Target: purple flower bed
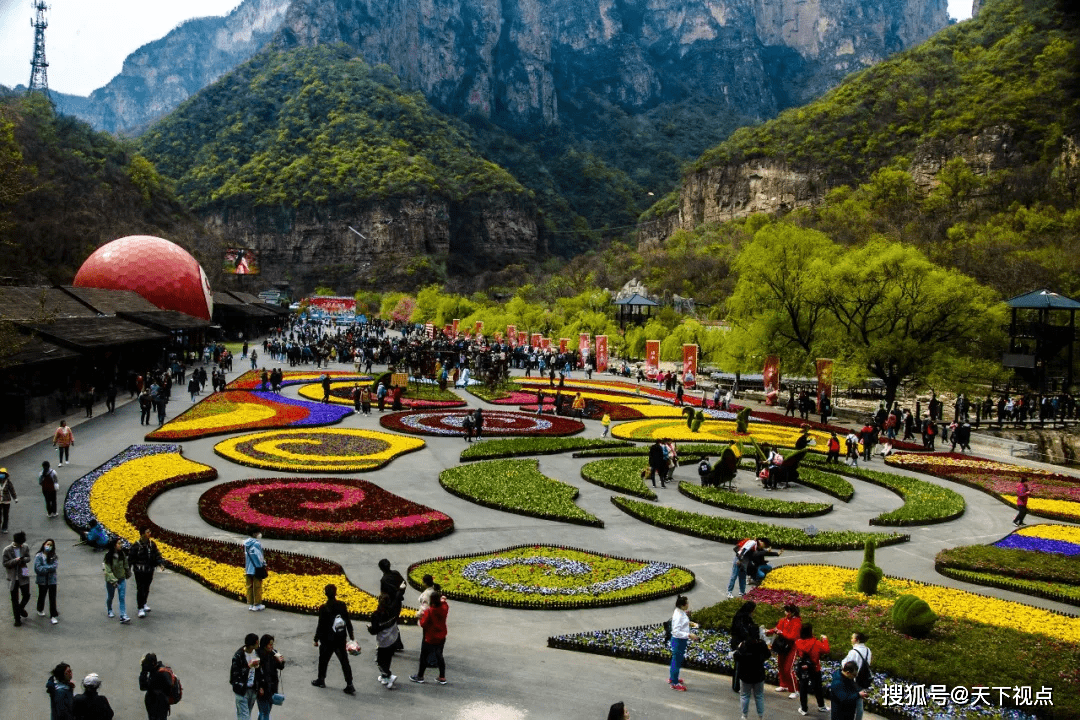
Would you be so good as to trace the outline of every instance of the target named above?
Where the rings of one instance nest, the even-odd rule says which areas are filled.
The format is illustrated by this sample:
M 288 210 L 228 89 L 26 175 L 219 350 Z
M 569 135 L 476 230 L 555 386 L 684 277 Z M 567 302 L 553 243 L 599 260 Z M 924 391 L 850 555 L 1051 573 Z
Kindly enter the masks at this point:
M 111 470 L 131 460 L 156 454 L 178 452 L 179 445 L 132 445 L 103 464 L 73 482 L 69 488 L 64 502 L 65 518 L 70 526 L 79 531 L 88 529 L 91 521 L 95 518 L 90 508 L 89 495 L 97 479 Z
M 1068 556 L 1080 555 L 1080 545 L 1064 541 L 1047 539 L 1024 535 L 1020 535 L 1013 533 L 993 545 L 996 547 L 1001 548 L 1060 554 Z

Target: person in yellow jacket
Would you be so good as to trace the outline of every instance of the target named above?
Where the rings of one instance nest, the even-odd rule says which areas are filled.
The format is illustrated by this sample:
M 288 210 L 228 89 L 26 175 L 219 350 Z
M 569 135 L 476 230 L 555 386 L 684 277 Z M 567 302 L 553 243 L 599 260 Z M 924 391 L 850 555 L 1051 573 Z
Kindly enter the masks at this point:
M 609 413 L 605 413 L 602 418 L 601 422 L 603 427 L 602 437 L 607 437 L 609 432 L 611 422 L 611 418 Z

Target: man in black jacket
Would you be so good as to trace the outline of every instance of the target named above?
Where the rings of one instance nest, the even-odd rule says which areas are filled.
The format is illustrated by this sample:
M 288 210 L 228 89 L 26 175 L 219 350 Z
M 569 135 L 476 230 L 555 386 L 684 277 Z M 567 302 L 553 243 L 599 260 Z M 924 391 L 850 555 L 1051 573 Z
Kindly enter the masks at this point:
M 255 633 L 248 633 L 245 638 L 244 645 L 235 652 L 231 662 L 230 675 L 230 683 L 235 695 L 235 701 L 238 719 L 250 717 L 252 710 L 256 703 L 258 688 L 262 685 L 260 659 L 257 653 L 258 637 Z
M 346 685 L 344 692 L 351 695 L 355 694 L 352 678 L 352 673 L 346 650 L 346 642 L 354 637 L 353 629 L 346 604 L 336 599 L 337 587 L 333 584 L 328 584 L 324 589 L 327 600 L 319 609 L 319 619 L 314 638 L 314 646 L 319 648 L 318 675 L 311 685 L 325 689 L 325 679 L 330 657 L 336 654 L 340 662 Z
M 136 595 L 138 611 L 138 617 L 144 618 L 150 610 L 148 603 L 148 597 L 155 569 L 162 565 L 162 558 L 159 550 L 151 537 L 151 531 L 149 527 L 143 527 L 138 541 L 130 546 L 129 553 L 129 562 L 133 570 L 137 589 Z
M 667 461 L 659 439 L 656 439 L 648 452 L 650 471 L 650 478 L 652 481 L 652 486 L 656 488 L 656 476 L 659 475 L 662 489 L 666 487 Z

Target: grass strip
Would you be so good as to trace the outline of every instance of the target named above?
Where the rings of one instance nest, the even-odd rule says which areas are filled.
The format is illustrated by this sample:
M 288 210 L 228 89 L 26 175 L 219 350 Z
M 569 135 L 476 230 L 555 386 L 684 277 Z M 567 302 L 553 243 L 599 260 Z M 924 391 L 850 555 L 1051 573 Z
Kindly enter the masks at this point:
M 958 570 L 1006 575 L 1019 580 L 1057 583 L 1080 586 L 1080 565 L 1075 557 L 1026 550 L 996 547 L 992 545 L 973 545 L 946 549 L 938 553 L 935 559 L 936 565 Z
M 581 474 L 586 481 L 611 490 L 650 500 L 657 500 L 658 496 L 645 484 L 640 475 L 642 464 L 640 458 L 613 458 L 604 460 L 589 462 L 582 467 Z
M 712 487 L 703 487 L 682 481 L 678 487 L 680 493 L 695 500 L 713 506 L 759 516 L 791 518 L 810 517 L 823 515 L 833 510 L 833 505 L 826 503 L 794 502 L 768 498 L 762 498 Z
M 576 450 L 618 448 L 632 447 L 631 443 L 625 441 L 590 438 L 525 437 L 489 440 L 474 443 L 463 451 L 460 456 L 461 461 L 497 459 L 532 455 L 553 454 Z
M 804 461 L 799 468 L 799 483 L 834 497 L 844 502 L 849 502 L 854 494 L 854 488 L 849 482 L 831 472 L 825 472 L 805 465 L 806 458 L 804 455 Z

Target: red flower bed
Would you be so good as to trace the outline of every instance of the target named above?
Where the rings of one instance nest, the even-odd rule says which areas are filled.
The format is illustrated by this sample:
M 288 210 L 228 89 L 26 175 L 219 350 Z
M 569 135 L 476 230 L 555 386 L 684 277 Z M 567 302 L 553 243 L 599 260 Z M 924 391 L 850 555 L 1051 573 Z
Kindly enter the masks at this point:
M 315 369 L 311 370 L 283 370 L 283 376 L 282 387 L 293 385 L 318 383 L 323 375 L 327 375 L 332 382 L 340 382 L 349 381 L 370 383 L 373 377 L 366 375 L 358 375 L 354 372 L 342 371 L 327 371 Z M 259 370 L 250 370 L 245 372 L 226 385 L 226 390 L 263 390 L 261 375 L 263 370 Z M 266 389 L 270 389 L 268 384 Z
M 283 397 L 270 392 L 254 391 L 225 391 L 208 396 L 186 411 L 145 436 L 145 440 L 170 441 L 200 438 L 249 430 L 324 426 L 338 423 L 353 412 L 349 409 Z
M 415 398 L 410 397 L 404 393 L 400 398 L 400 402 L 405 408 L 414 409 L 445 408 L 463 407 L 468 404 L 463 400 L 434 400 Z M 341 387 L 332 387 L 330 393 L 332 397 L 353 402 L 352 391 L 351 387 L 343 386 Z M 373 391 L 371 401 L 374 406 L 377 402 Z
M 525 413 L 502 411 L 484 411 L 482 434 L 486 436 L 565 436 L 575 434 L 584 430 L 584 424 L 578 420 L 550 415 L 539 416 Z M 387 429 L 410 434 L 465 437 L 463 425 L 465 417 L 474 414 L 467 411 L 442 411 L 422 412 L 394 413 L 380 417 L 380 424 Z
M 345 542 L 407 542 L 432 540 L 452 532 L 453 520 L 445 514 L 400 497 L 364 480 L 348 479 L 291 479 L 275 478 L 236 481 L 215 486 L 203 494 L 199 501 L 199 514 L 210 524 L 226 530 L 245 532 L 248 527 L 259 527 L 267 538 Z

